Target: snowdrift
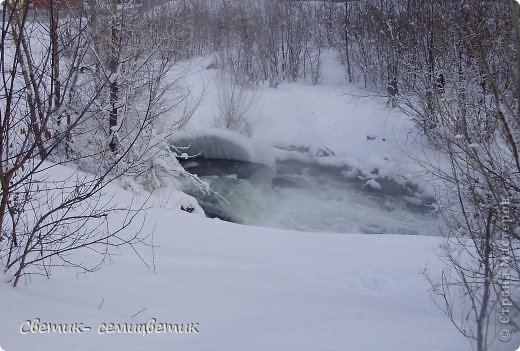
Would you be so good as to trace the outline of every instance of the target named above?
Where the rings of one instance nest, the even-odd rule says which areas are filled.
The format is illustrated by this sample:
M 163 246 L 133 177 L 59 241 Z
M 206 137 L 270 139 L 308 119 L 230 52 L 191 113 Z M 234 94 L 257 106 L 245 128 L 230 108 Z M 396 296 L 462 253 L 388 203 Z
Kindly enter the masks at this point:
M 198 157 L 206 159 L 215 159 L 241 161 L 262 164 L 275 171 L 275 159 L 272 147 L 257 140 L 253 140 L 227 130 L 213 128 L 211 129 L 206 129 L 195 132 L 176 132 L 173 136 L 168 139 L 169 144 L 180 157 Z

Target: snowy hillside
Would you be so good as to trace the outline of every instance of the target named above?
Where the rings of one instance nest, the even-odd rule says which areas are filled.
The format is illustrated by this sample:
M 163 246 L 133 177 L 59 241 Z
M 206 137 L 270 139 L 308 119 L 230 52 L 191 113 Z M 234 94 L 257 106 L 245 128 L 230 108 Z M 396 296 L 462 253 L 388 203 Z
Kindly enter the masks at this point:
M 7 350 L 83 350 L 100 349 L 123 350 L 160 350 L 171 349 L 194 350 L 400 350 L 457 351 L 469 349 L 466 341 L 454 330 L 445 317 L 433 304 L 427 293 L 428 285 L 421 273 L 426 268 L 435 273 L 440 268 L 434 249 L 443 241 L 439 238 L 415 236 L 307 233 L 243 226 L 205 218 L 200 215 L 174 211 L 185 195 L 172 190 L 160 192 L 149 201 L 152 207 L 146 210 L 145 234 L 153 233 L 154 250 L 146 248 L 139 251 L 148 266 L 142 264 L 128 248 L 121 250 L 102 265 L 101 271 L 85 275 L 59 269 L 49 282 L 35 276 L 27 286 L 11 289 L 5 280 L 1 287 L 0 345 Z M 275 146 L 302 145 L 331 148 L 339 156 L 337 160 L 354 160 L 366 169 L 378 166 L 382 171 L 397 172 L 403 164 L 384 159 L 397 157 L 399 151 L 389 146 L 396 125 L 402 125 L 404 118 L 377 102 L 350 98 L 344 95 L 344 87 L 328 84 L 318 87 L 301 84 L 284 84 L 277 89 L 262 89 L 262 103 L 258 104 L 255 135 Z M 103 323 L 142 324 L 153 318 L 159 323 L 197 323 L 200 333 L 154 335 L 98 334 Z M 37 318 L 43 323 L 80 324 L 93 329 L 80 334 L 19 333 L 25 321 Z M 127 204 L 134 195 L 113 185 L 114 203 Z M 205 123 L 200 116 L 211 107 L 209 98 L 193 122 L 200 127 Z M 97 258 L 82 252 L 83 261 L 88 262 Z M 308 123 L 319 113 L 319 126 Z M 368 141 L 365 134 L 377 136 L 378 140 Z M 49 176 L 59 177 L 61 172 Z M 137 230 L 137 225 L 128 230 Z
M 221 99 L 219 88 L 219 70 L 206 69 L 212 62 L 212 57 L 194 59 L 179 66 L 182 71 L 191 71 L 186 80 L 195 94 L 205 92 L 203 101 L 186 127 L 188 134 L 178 133 L 174 137 L 182 146 L 190 143 L 194 156 L 203 148 L 214 150 L 212 157 L 237 159 L 266 164 L 271 152 L 263 151 L 253 157 L 250 149 L 260 141 L 271 146 L 278 162 L 278 183 L 293 185 L 279 187 L 274 191 L 240 181 L 205 179 L 231 204 L 217 205 L 228 207 L 226 215 L 218 218 L 232 218 L 241 223 L 298 230 L 353 233 L 392 233 L 434 235 L 440 235 L 438 218 L 430 214 L 434 208 L 422 205 L 430 203 L 437 184 L 416 159 L 425 159 L 441 164 L 438 155 L 422 146 L 422 138 L 408 117 L 385 105 L 386 100 L 346 83 L 343 67 L 333 51 L 324 53 L 321 83 L 317 86 L 304 82 L 280 84 L 277 88 L 261 86 L 243 91 L 245 100 L 251 98 L 252 104 L 244 115 L 251 123 L 253 140 L 245 141 L 229 133 L 219 133 L 230 141 L 222 139 L 221 143 L 240 146 L 233 150 L 219 145 L 212 139 L 213 131 L 199 132 L 213 126 Z M 213 212 L 214 202 L 209 207 L 203 205 L 208 212 Z M 194 191 L 189 192 L 198 198 L 205 197 Z M 421 207 L 409 212 L 408 205 Z
M 391 0 L 341 1 L 218 0 L 74 1 L 1 0 L 0 75 L 0 351 L 69 351 L 73 350 L 158 351 L 513 351 L 520 343 L 520 9 L 514 0 L 417 1 Z
M 428 350 L 458 351 L 469 350 L 465 340 L 460 337 L 430 300 L 427 293 L 427 284 L 420 272 L 426 267 L 435 272 L 440 266 L 433 249 L 442 241 L 437 238 L 401 236 L 350 235 L 294 232 L 242 226 L 154 207 L 148 210 L 144 233 L 153 232 L 154 257 L 148 248 L 140 252 L 151 267 L 144 266 L 128 248 L 120 251 L 104 264 L 102 271 L 86 275 L 76 275 L 66 270 L 56 271 L 50 281 L 35 277 L 29 285 L 13 289 L 4 282 L 1 287 L 0 345 L 7 350 L 90 350 L 95 349 L 128 350 L 332 350 L 352 349 L 363 350 L 396 349 L 405 351 Z M 98 328 L 104 323 L 142 324 L 153 318 L 159 323 L 199 323 L 199 334 L 132 335 L 118 334 L 98 334 Z M 93 329 L 82 334 L 21 334 L 19 330 L 24 321 L 40 318 L 42 323 L 81 323 Z M 129 202 L 129 195 L 114 188 L 117 193 L 115 201 L 122 203 Z M 97 258 L 84 251 L 81 255 L 86 263 Z
M 266 87 L 245 91 L 252 96 L 253 104 L 246 114 L 253 126 L 253 137 L 262 140 L 274 146 L 283 148 L 294 147 L 303 147 L 309 150 L 309 156 L 315 155 L 321 149 L 329 149 L 334 152 L 334 156 L 324 159 L 315 158 L 315 162 L 320 162 L 336 165 L 351 165 L 359 174 L 368 175 L 377 168 L 379 176 L 387 176 L 402 182 L 409 180 L 428 188 L 428 181 L 423 168 L 407 156 L 414 155 L 433 159 L 437 156 L 422 146 L 421 137 L 408 117 L 385 105 L 386 99 L 376 97 L 347 83 L 343 68 L 334 52 L 330 51 L 324 54 L 322 80 L 318 86 L 307 83 L 283 83 L 275 89 Z M 207 86 L 203 101 L 187 128 L 191 130 L 212 127 L 214 118 L 218 115 L 218 90 L 215 82 L 218 71 L 204 69 L 212 62 L 211 58 L 199 58 L 185 64 L 186 69 L 192 69 L 187 81 L 194 87 L 194 93 L 201 92 L 203 83 Z M 299 155 L 290 155 L 280 152 L 280 157 L 298 157 Z

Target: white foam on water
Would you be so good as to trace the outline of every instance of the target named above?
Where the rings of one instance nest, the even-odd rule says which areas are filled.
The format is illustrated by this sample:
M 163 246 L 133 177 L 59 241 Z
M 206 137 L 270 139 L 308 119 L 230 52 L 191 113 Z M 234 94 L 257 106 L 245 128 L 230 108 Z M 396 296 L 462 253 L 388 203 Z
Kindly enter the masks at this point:
M 236 218 L 243 224 L 304 231 L 350 233 L 405 234 L 439 235 L 439 222 L 437 217 L 414 208 L 405 197 L 386 195 L 361 189 L 353 183 L 339 181 L 331 177 L 305 174 L 293 176 L 294 186 L 269 186 L 257 180 L 234 179 L 233 177 L 205 177 L 214 191 L 225 199 L 218 202 L 211 200 L 212 204 L 217 204 L 231 218 Z M 203 207 L 206 200 L 199 199 Z

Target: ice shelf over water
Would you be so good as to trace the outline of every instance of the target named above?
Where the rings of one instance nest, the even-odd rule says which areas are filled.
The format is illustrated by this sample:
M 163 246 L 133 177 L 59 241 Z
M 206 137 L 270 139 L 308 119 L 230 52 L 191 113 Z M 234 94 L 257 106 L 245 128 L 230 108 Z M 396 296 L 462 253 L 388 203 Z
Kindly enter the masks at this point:
M 242 161 L 261 164 L 265 165 L 275 170 L 275 156 L 272 147 L 257 140 L 253 140 L 228 130 L 212 128 L 196 131 L 198 132 L 176 132 L 173 136 L 168 139 L 169 144 L 173 147 L 175 152 L 179 155 L 185 154 L 190 157 L 199 157 L 207 159 L 216 159 Z

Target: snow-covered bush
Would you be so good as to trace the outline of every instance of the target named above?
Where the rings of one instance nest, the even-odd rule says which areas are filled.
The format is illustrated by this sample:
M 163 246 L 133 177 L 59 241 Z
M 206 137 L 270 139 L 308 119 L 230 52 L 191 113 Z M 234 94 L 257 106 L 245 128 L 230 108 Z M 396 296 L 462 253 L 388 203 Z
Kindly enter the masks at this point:
M 100 193 L 112 182 L 124 174 L 141 188 L 152 190 L 182 172 L 173 153 L 163 139 L 170 129 L 158 124 L 160 118 L 175 105 L 182 105 L 188 94 L 167 83 L 165 78 L 174 65 L 174 56 L 160 50 L 163 38 L 148 31 L 154 16 L 143 16 L 142 8 L 131 3 L 102 2 L 60 15 L 58 8 L 52 8 L 49 25 L 37 17 L 33 18 L 29 8 L 16 0 L 6 12 L 6 2 L 2 5 L 6 19 L 3 23 L 1 45 L 3 64 L 10 69 L 1 71 L 0 100 L 1 123 L 0 128 L 0 181 L 2 185 L 0 200 L 0 265 L 11 279 L 13 285 L 17 285 L 22 277 L 34 274 L 50 275 L 51 268 L 58 266 L 75 267 L 89 272 L 100 267 L 85 266 L 74 260 L 74 250 L 89 249 L 100 254 L 100 263 L 110 255 L 111 248 L 123 245 L 137 245 L 146 238 L 138 231 L 122 233 L 139 214 L 141 207 L 128 204 L 122 206 L 100 202 Z M 184 124 L 191 115 L 185 108 L 186 113 L 170 120 L 172 128 Z M 109 220 L 116 212 L 126 212 L 125 221 L 114 227 Z M 49 168 L 62 175 L 64 179 L 47 180 Z M 63 170 L 58 164 L 66 165 L 73 169 Z
M 254 127 L 250 113 L 251 108 L 255 103 L 257 91 L 255 88 L 247 88 L 242 85 L 238 85 L 228 76 L 227 72 L 223 71 L 219 75 L 217 82 L 218 103 L 219 113 L 214 120 L 214 126 L 218 128 L 222 128 L 234 131 L 246 136 L 251 137 L 253 133 Z

